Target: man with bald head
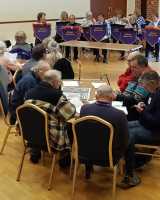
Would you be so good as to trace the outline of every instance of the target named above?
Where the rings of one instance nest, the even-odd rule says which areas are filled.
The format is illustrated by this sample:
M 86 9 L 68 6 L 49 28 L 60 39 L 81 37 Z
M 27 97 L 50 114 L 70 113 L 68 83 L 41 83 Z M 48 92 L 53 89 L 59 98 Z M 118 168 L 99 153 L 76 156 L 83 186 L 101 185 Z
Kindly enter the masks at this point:
M 115 137 L 113 141 L 114 141 L 113 148 L 113 156 L 118 160 L 123 156 L 126 150 L 128 143 L 128 124 L 127 119 L 125 115 L 122 111 L 115 109 L 117 108 L 112 107 L 112 100 L 114 99 L 114 95 L 113 91 L 111 87 L 104 84 L 97 89 L 96 94 L 96 102 L 91 104 L 87 104 L 82 107 L 80 112 L 80 116 L 82 117 L 90 115 L 99 117 L 106 121 L 111 123 L 113 125 L 114 129 L 114 137 Z

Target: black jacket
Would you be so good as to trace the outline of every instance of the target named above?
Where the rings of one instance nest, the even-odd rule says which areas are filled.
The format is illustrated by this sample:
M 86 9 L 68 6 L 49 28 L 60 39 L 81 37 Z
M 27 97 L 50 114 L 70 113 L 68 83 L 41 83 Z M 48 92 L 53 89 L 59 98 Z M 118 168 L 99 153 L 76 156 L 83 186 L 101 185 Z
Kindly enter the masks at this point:
M 53 105 L 57 105 L 57 104 L 59 100 L 62 95 L 62 91 L 57 89 L 55 89 L 48 83 L 43 81 L 41 82 L 37 85 L 37 86 L 26 93 L 25 98 L 27 101 L 28 99 L 39 100 L 44 101 L 52 104 Z
M 61 72 L 62 74 L 62 79 L 74 79 L 74 72 L 70 61 L 65 58 L 61 58 L 63 59 L 59 59 L 54 65 L 53 68 Z
M 141 113 L 140 117 L 140 121 L 141 125 L 143 125 L 146 129 L 150 129 L 151 131 L 159 133 L 160 131 L 160 90 L 158 90 L 152 98 L 151 103 L 148 105 L 147 105 L 145 110 Z

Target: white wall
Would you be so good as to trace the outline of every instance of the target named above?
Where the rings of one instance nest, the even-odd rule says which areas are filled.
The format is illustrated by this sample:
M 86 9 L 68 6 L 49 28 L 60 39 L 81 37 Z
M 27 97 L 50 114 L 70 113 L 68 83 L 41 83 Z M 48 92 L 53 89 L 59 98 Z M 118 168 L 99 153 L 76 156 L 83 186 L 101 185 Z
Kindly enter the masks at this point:
M 71 14 L 75 14 L 77 18 L 78 17 L 82 17 L 86 14 L 84 13 L 90 10 L 90 0 L 3 0 L 5 1 L 0 0 L 1 1 L 0 12 L 0 20 L 1 22 L 6 21 L 16 21 L 31 20 L 35 20 L 38 12 L 42 11 L 46 12 L 47 16 L 47 18 L 56 19 L 54 18 L 59 18 L 60 13 L 64 10 L 69 12 Z M 4 40 L 9 39 L 14 42 L 14 36 L 15 32 L 21 30 L 25 31 L 28 37 L 28 42 L 33 42 L 34 40 L 33 36 L 32 23 L 17 23 L 13 24 L 0 24 L 0 40 Z M 52 29 L 54 33 L 55 27 L 55 22 L 52 22 Z
M 43 11 L 47 13 L 47 18 L 59 18 L 60 13 L 63 9 L 64 10 L 68 11 L 69 13 L 73 13 L 78 17 L 83 17 L 86 11 L 90 10 L 90 0 L 3 0 L 5 1 L 1 1 L 0 14 L 0 21 L 29 20 L 35 19 L 37 14 L 39 11 Z M 33 42 L 34 40 L 32 27 L 32 23 L 20 23 L 16 24 L 0 24 L 0 40 L 4 40 L 9 39 L 13 41 L 14 41 L 14 35 L 16 31 L 20 30 L 24 30 L 28 36 L 28 40 L 29 42 Z M 131 13 L 134 11 L 135 7 L 135 0 L 127 0 L 127 14 Z M 52 22 L 52 27 L 53 33 L 54 35 L 55 26 L 55 22 Z
M 43 11 L 47 13 L 47 18 L 58 18 L 61 11 L 64 10 L 68 11 L 69 13 L 73 12 L 78 17 L 80 17 L 84 15 L 84 13 L 90 9 L 90 0 L 1 0 L 0 13 L 0 21 L 6 21 L 25 20 L 30 20 L 35 19 L 38 12 Z
M 135 0 L 127 0 L 127 17 L 129 13 L 130 14 L 134 12 L 135 8 Z

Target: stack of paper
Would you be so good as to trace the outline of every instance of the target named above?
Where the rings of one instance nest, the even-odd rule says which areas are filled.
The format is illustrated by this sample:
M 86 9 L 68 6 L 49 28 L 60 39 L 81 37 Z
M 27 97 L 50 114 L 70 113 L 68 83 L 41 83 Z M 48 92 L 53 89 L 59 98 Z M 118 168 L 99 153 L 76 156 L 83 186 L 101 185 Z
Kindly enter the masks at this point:
M 92 82 L 93 87 L 96 89 L 105 84 L 107 83 L 103 82 Z
M 75 80 L 71 81 L 63 81 L 63 86 L 66 87 L 78 87 L 79 86 L 79 82 L 77 81 L 73 81 Z

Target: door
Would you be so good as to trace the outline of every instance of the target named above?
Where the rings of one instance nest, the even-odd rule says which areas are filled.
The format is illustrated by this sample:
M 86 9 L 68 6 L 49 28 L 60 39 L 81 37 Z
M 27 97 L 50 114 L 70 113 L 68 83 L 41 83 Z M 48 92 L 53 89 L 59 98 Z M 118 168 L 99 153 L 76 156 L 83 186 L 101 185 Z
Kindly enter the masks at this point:
M 147 18 L 147 1 L 145 0 L 141 0 L 141 15 L 145 18 Z
M 92 11 L 94 16 L 96 17 L 99 14 L 104 14 L 106 18 L 112 17 L 115 13 L 115 10 L 122 10 L 122 12 L 123 12 L 125 16 L 126 14 L 127 4 L 127 0 L 91 0 L 91 11 Z

